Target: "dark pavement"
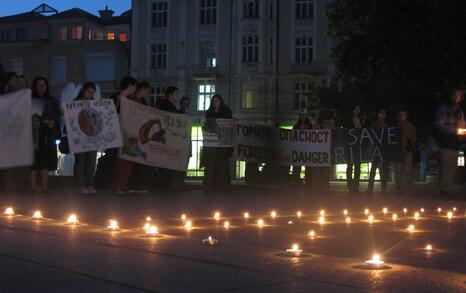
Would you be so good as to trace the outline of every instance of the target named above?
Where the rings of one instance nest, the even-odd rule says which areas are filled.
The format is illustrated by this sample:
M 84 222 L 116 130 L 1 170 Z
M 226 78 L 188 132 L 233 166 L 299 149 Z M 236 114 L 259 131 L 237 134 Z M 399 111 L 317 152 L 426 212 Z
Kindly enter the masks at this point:
M 332 184 L 332 192 L 323 194 L 289 190 L 237 188 L 229 194 L 205 196 L 201 191 L 193 190 L 174 194 L 116 195 L 106 192 L 84 196 L 70 190 L 57 190 L 48 195 L 34 195 L 0 196 L 1 211 L 11 205 L 17 214 L 13 217 L 0 216 L 0 292 L 237 292 L 356 292 L 363 291 L 386 292 L 466 292 L 466 200 L 435 198 L 435 185 L 418 184 L 414 195 L 400 195 L 390 192 L 385 195 L 347 194 L 343 184 Z M 368 270 L 361 266 L 375 252 L 380 254 L 388 266 L 383 270 Z M 158 227 L 163 237 L 153 238 L 144 237 L 143 224 L 147 216 L 152 217 L 152 223 Z M 299 243 L 306 254 L 301 257 L 288 257 L 284 251 L 294 243 Z M 66 216 L 75 211 L 82 223 L 76 227 L 65 225 Z M 109 218 L 117 219 L 122 230 L 117 232 L 105 231 Z M 193 230 L 186 231 L 179 217 L 185 213 L 193 223 Z M 211 235 L 219 240 L 219 245 L 214 247 L 204 246 L 201 241 Z M 34 209 L 40 209 L 47 219 L 42 221 L 31 220 Z M 369 224 L 364 211 L 368 207 L 376 222 Z M 320 209 L 325 209 L 325 224 L 318 223 Z M 428 253 L 420 250 L 431 243 L 436 251 Z M 348 210 L 352 223 L 345 223 L 344 209 Z M 217 221 L 212 217 L 215 210 L 221 212 L 221 219 Z M 415 224 L 416 230 L 410 233 L 405 230 L 409 224 Z M 261 230 L 256 223 L 260 217 L 266 224 Z M 445 215 L 455 207 L 454 217 L 450 220 Z M 278 215 L 274 221 L 270 216 L 270 210 L 276 210 Z M 315 230 L 316 238 L 307 237 L 309 230 Z M 417 210 L 422 214 L 417 221 L 412 216 Z M 252 217 L 246 221 L 242 216 L 247 211 Z M 395 212 L 399 219 L 394 223 L 391 215 Z M 230 229 L 224 229 L 224 221 L 229 221 Z M 299 209 L 303 215 L 300 219 L 295 215 Z M 383 206 L 389 210 L 385 216 L 382 212 Z

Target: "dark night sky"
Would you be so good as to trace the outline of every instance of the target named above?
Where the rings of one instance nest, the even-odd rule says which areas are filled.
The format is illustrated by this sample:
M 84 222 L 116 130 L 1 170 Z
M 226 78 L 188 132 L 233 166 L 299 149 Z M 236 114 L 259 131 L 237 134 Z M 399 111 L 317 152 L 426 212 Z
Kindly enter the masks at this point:
M 61 12 L 68 9 L 77 7 L 92 13 L 98 16 L 98 10 L 104 9 L 107 4 L 110 9 L 114 10 L 116 15 L 118 15 L 131 8 L 131 0 L 12 0 L 0 0 L 0 16 L 3 16 L 21 13 L 30 11 L 41 4 L 45 3 Z M 10 3 L 7 5 L 4 3 Z

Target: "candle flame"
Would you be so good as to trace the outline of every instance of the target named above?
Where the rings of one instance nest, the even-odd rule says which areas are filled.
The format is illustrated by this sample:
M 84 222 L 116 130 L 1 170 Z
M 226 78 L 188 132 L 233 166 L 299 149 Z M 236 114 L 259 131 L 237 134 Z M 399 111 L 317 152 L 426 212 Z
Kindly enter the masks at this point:
M 302 212 L 301 211 L 297 211 L 297 213 L 296 213 L 298 218 L 301 218 L 302 216 Z
M 257 222 L 257 225 L 260 227 L 258 228 L 262 228 L 264 225 L 264 220 L 263 219 L 259 219 Z
M 325 214 L 325 210 L 320 210 L 320 216 L 322 216 L 322 218 Z
M 149 236 L 158 236 L 159 234 L 158 227 L 156 226 L 150 226 L 149 229 L 146 230 L 146 235 Z
M 374 221 L 374 216 L 373 215 L 369 215 L 368 217 L 368 221 L 369 223 L 373 223 Z
M 249 219 L 250 217 L 249 213 L 247 212 L 246 211 L 243 215 L 243 216 L 245 219 Z
M 72 225 L 76 225 L 79 224 L 79 221 L 76 214 L 71 214 L 67 219 L 67 223 Z
M 231 224 L 227 221 L 225 221 L 224 223 L 224 227 L 227 231 L 229 229 L 230 225 Z
M 351 223 L 351 218 L 349 217 L 347 217 L 345 221 L 347 222 L 345 223 Z
M 397 219 L 397 214 L 396 213 L 392 215 L 392 220 L 396 221 Z
M 365 215 L 368 215 L 370 211 L 368 211 L 370 210 L 366 208 L 364 211 Z
M 453 212 L 449 211 L 447 214 L 447 218 L 450 219 L 454 218 L 453 217 Z
M 323 216 L 319 217 L 318 221 L 320 224 L 324 224 L 325 222 L 325 218 L 326 217 Z
M 348 210 L 346 209 L 342 211 L 344 212 L 343 213 L 345 216 L 348 215 Z
M 113 219 L 109 220 L 109 226 L 106 227 L 110 230 L 114 230 L 113 231 L 119 230 L 119 226 L 117 221 Z
M 43 219 L 43 216 L 40 210 L 38 210 L 34 212 L 33 217 L 35 219 Z
M 188 220 L 185 222 L 184 228 L 187 230 L 190 230 L 192 227 L 192 221 Z
M 311 230 L 308 234 L 309 237 L 315 237 L 315 235 L 316 235 L 314 230 Z
M 9 216 L 13 216 L 14 214 L 14 209 L 11 207 L 9 207 L 5 209 L 4 214 L 4 215 Z
M 428 251 L 432 251 L 433 249 L 432 245 L 428 244 L 425 249 Z
M 276 211 L 272 211 L 271 210 L 270 215 L 274 220 L 277 215 L 277 212 Z
M 407 208 L 404 208 L 403 211 L 405 214 L 409 211 L 408 210 Z
M 214 218 L 217 222 L 220 218 L 220 212 L 215 212 L 214 214 Z
M 187 218 L 186 214 L 182 214 L 181 217 L 181 219 L 183 222 L 187 220 Z
M 411 232 L 415 230 L 415 226 L 412 224 L 411 224 L 405 229 L 410 232 Z
M 388 208 L 384 207 L 383 210 L 383 214 L 387 214 L 388 210 Z

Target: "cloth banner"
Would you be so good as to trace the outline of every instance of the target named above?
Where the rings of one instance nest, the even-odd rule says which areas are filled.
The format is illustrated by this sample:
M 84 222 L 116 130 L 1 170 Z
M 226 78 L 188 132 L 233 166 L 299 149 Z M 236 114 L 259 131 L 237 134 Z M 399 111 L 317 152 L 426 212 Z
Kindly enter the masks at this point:
M 91 151 L 102 151 L 109 148 L 115 148 L 123 146 L 118 115 L 113 100 L 109 99 L 96 100 L 83 100 L 67 102 L 63 103 L 64 115 L 65 123 L 69 146 L 71 153 L 79 153 Z
M 179 114 L 162 111 L 157 109 L 134 102 L 128 99 L 122 99 L 121 104 L 121 119 L 124 145 L 120 154 L 120 158 L 137 163 L 173 170 L 185 171 L 187 167 L 190 143 L 191 119 L 190 115 Z
M 376 129 L 370 128 L 348 129 L 336 129 L 332 131 L 332 151 L 333 163 L 336 164 L 376 162 L 382 161 L 391 162 L 401 162 L 401 138 L 400 129 L 395 127 L 388 127 Z
M 330 130 L 291 130 L 274 128 L 265 126 L 247 125 L 237 125 L 237 143 L 235 147 L 235 154 L 236 160 L 250 162 L 264 163 L 271 162 L 281 165 L 291 165 L 321 167 L 328 167 L 331 163 L 330 147 L 331 141 L 331 135 Z
M 214 147 L 233 148 L 236 143 L 236 125 L 234 119 L 206 119 L 202 130 L 203 138 L 203 146 L 208 147 Z
M 34 155 L 31 114 L 31 90 L 25 89 L 2 95 L 0 95 L 0 151 L 2 155 L 0 157 L 0 168 L 6 168 L 33 165 Z

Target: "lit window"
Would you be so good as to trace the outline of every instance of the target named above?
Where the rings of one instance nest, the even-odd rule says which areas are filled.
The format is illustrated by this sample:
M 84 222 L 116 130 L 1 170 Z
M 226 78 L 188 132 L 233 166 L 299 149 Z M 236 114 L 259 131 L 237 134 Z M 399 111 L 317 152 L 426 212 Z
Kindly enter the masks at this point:
M 166 1 L 158 1 L 152 3 L 152 27 L 165 27 L 167 26 L 168 12 L 168 2 Z
M 154 69 L 164 69 L 166 68 L 167 54 L 167 45 L 165 44 L 155 44 L 151 46 L 151 68 Z
M 217 0 L 201 0 L 200 5 L 200 24 L 214 24 L 216 23 L 217 5 Z
M 250 35 L 248 36 L 244 36 L 242 39 L 242 62 L 245 63 L 257 63 L 259 58 L 259 37 L 255 35 Z
M 88 39 L 91 40 L 94 38 L 94 33 L 92 28 L 89 28 L 88 31 Z
M 313 38 L 311 37 L 301 37 L 295 39 L 295 63 L 300 64 L 308 64 L 312 63 L 313 59 Z
M 157 107 L 160 101 L 165 98 L 165 92 L 166 88 L 161 86 L 156 86 L 151 88 L 150 101 L 150 106 L 155 107 Z
M 115 40 L 115 33 L 113 32 L 108 32 L 107 35 L 107 40 Z
M 67 27 L 59 27 L 57 30 L 57 39 L 60 40 L 67 40 L 67 33 L 68 31 Z
M 127 40 L 127 33 L 122 32 L 121 34 L 120 32 L 119 39 L 121 42 L 126 42 Z
M 259 0 L 243 0 L 243 17 L 246 18 L 258 18 L 259 16 Z
M 295 15 L 296 19 L 311 19 L 313 18 L 314 10 L 314 1 L 312 0 L 294 0 L 296 1 L 295 10 Z
M 201 66 L 211 68 L 216 67 L 216 52 L 215 43 L 210 41 L 204 41 L 206 42 L 201 42 L 199 46 L 200 48 L 200 62 Z
M 243 109 L 250 109 L 254 108 L 254 92 L 251 90 L 244 90 L 242 95 L 242 99 L 241 106 Z
M 207 110 L 210 106 L 211 99 L 212 97 L 215 93 L 215 84 L 214 84 L 210 82 L 207 82 L 204 84 L 199 85 L 198 90 L 198 100 L 197 107 L 198 111 L 203 111 Z
M 71 28 L 71 39 L 76 40 L 81 40 L 83 36 L 83 27 L 81 26 L 76 26 Z

